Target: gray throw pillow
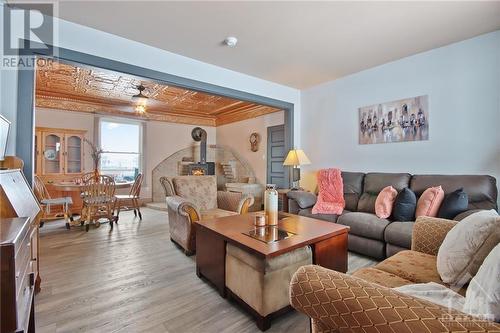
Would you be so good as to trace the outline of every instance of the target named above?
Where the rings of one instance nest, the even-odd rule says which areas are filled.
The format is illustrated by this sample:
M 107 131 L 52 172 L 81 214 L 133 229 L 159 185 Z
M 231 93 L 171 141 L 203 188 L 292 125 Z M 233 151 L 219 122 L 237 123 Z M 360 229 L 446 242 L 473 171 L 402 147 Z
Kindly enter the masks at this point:
M 298 205 L 301 209 L 304 209 L 312 207 L 316 202 L 318 197 L 314 194 L 310 192 L 302 191 L 297 191 L 299 190 L 295 191 L 290 191 L 287 193 L 287 197 L 292 199 L 296 201 Z

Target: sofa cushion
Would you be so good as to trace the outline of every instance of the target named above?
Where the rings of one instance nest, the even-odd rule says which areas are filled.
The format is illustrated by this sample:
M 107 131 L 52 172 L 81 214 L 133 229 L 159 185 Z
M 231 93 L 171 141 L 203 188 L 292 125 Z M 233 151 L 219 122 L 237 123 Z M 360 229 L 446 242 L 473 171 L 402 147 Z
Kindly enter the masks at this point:
M 305 209 L 314 206 L 317 200 L 317 196 L 313 193 L 311 192 L 303 191 L 297 190 L 299 191 L 291 191 L 287 192 L 287 197 L 296 201 L 298 205 L 301 209 Z
M 392 256 L 402 251 L 408 250 L 407 248 L 396 245 L 395 245 L 388 243 L 386 244 L 385 245 L 385 257 L 383 258 L 387 258 Z
M 398 192 L 404 188 L 409 186 L 410 178 L 410 174 L 404 173 L 367 173 L 364 178 L 363 194 L 361 196 L 358 202 L 358 206 L 357 210 L 361 212 L 375 213 L 375 203 L 377 196 L 382 189 L 388 186 L 393 186 Z
M 500 242 L 500 218 L 498 214 L 495 210 L 487 210 L 470 215 L 459 222 L 447 233 L 445 238 L 439 249 L 437 256 L 437 268 L 441 277 L 444 282 L 452 284 L 467 283 L 477 272 L 482 263 L 491 250 Z
M 444 199 L 442 203 L 437 216 L 441 218 L 449 219 L 453 219 L 460 214 L 467 211 L 468 203 L 468 196 L 466 192 L 461 188 L 457 190 L 447 194 Z
M 497 209 L 497 194 L 496 179 L 493 177 L 485 175 L 413 175 L 410 184 L 410 188 L 415 192 L 417 196 L 420 196 L 427 188 L 441 185 L 446 195 L 462 187 L 468 195 L 469 199 L 468 205 L 468 209 Z
M 382 240 L 377 240 L 355 235 L 350 232 L 348 234 L 348 250 L 354 252 L 373 258 L 378 260 L 382 260 L 386 258 L 385 251 L 386 247 L 386 243 Z
M 415 251 L 408 250 L 402 251 L 374 266 L 377 269 L 396 275 L 401 278 L 411 281 L 414 283 L 421 283 L 434 282 L 444 284 L 439 275 L 436 265 L 436 257 L 434 256 Z
M 411 248 L 412 250 L 436 256 L 438 253 L 440 247 L 449 231 L 455 226 L 457 222 L 452 220 L 422 216 L 417 218 L 414 224 L 412 236 L 412 241 Z
M 407 221 L 414 221 L 415 219 L 416 201 L 416 197 L 412 190 L 408 188 L 403 188 L 398 194 L 395 200 L 392 218 L 396 221 L 406 222 Z
M 398 222 L 393 222 L 388 225 L 385 230 L 385 234 L 384 238 L 387 243 L 410 249 L 412 240 L 412 234 L 414 223 L 412 222 L 400 222 L 396 221 Z
M 368 268 L 363 268 L 356 271 L 351 275 L 355 276 L 355 277 L 387 287 L 392 288 L 398 287 L 406 285 L 413 284 L 413 282 L 405 279 L 393 274 L 377 269 L 373 267 L 366 267 Z
M 373 214 L 360 212 L 351 212 L 342 215 L 337 218 L 337 223 L 344 225 L 351 227 L 350 228 L 349 234 L 353 234 L 359 236 L 379 240 L 384 240 L 384 231 L 386 227 L 390 222 L 390 221 L 386 219 L 382 219 Z
M 217 208 L 217 185 L 215 176 L 179 176 L 172 179 L 176 194 L 191 201 L 199 210 L 205 210 Z
M 357 172 L 350 172 L 342 171 L 343 186 L 344 190 L 345 209 L 351 211 L 356 211 L 358 203 L 359 198 L 363 191 L 363 182 L 365 174 Z
M 307 217 L 314 218 L 330 222 L 334 222 L 334 224 L 337 220 L 339 215 L 331 214 L 313 214 L 312 211 L 312 207 L 304 209 L 302 209 L 298 212 L 298 216 L 299 215 Z M 342 214 L 349 213 L 349 211 L 345 210 L 344 210 Z

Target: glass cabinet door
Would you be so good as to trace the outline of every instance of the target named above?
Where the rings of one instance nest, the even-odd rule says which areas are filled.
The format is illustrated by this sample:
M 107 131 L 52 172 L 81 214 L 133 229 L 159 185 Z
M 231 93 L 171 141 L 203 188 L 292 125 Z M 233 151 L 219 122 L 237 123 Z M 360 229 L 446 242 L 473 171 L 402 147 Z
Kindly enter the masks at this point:
M 62 143 L 63 135 L 56 133 L 44 133 L 43 140 L 43 154 L 42 159 L 43 163 L 42 165 L 44 174 L 55 174 L 60 173 L 63 171 L 61 155 Z
M 78 135 L 72 134 L 66 134 L 65 141 L 66 142 L 65 157 L 66 173 L 81 173 L 83 170 L 83 156 L 82 137 Z

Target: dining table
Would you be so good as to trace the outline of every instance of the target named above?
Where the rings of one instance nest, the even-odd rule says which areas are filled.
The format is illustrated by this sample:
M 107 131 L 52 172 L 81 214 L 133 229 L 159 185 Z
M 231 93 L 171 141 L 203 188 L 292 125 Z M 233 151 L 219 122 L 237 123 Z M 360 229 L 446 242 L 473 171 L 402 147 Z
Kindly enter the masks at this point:
M 48 189 L 53 197 L 71 197 L 73 202 L 70 208 L 70 212 L 73 214 L 80 215 L 83 207 L 83 203 L 81 195 L 82 189 L 84 185 L 71 181 L 59 181 L 59 182 L 46 183 L 47 190 Z M 134 183 L 134 181 L 115 181 L 115 189 L 126 189 L 131 187 Z

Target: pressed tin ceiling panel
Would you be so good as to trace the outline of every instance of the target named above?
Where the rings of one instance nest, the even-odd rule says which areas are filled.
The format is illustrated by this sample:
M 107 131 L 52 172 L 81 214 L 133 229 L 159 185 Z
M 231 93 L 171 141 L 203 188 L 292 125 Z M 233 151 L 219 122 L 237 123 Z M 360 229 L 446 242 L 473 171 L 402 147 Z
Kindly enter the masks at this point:
M 170 122 L 211 126 L 215 126 L 243 120 L 278 111 L 280 110 L 276 108 L 186 89 L 150 81 L 119 73 L 86 66 L 79 66 L 53 61 L 47 61 L 44 66 L 38 67 L 36 73 L 36 106 L 71 111 L 117 115 Z M 140 114 L 134 111 L 135 103 L 131 98 L 138 93 L 137 86 L 141 84 L 146 88 L 143 93 L 148 97 L 146 114 Z

